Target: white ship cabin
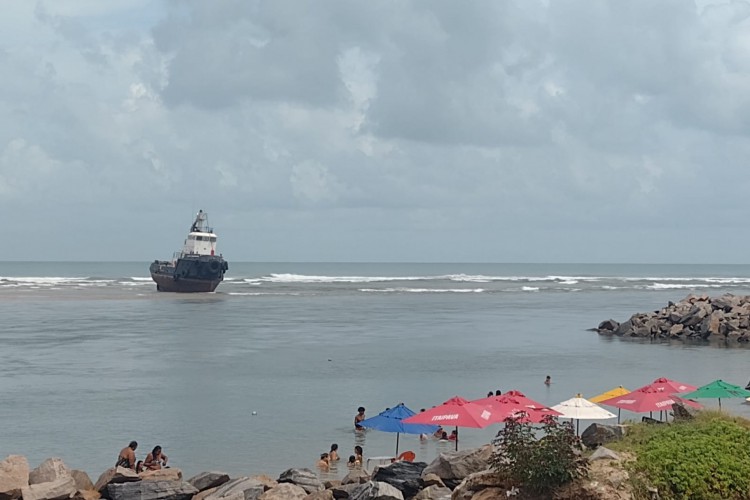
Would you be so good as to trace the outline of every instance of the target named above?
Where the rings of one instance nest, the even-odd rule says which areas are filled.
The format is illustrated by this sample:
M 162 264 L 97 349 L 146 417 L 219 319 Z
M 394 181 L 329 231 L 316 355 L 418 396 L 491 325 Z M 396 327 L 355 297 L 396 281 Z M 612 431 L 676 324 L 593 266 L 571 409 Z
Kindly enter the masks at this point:
M 190 232 L 184 244 L 182 252 L 184 254 L 211 255 L 215 255 L 217 238 L 215 233 L 201 232 Z
M 189 254 L 198 255 L 215 255 L 217 236 L 208 225 L 207 220 L 207 214 L 200 209 L 195 220 L 191 227 L 189 234 L 184 243 L 182 254 L 185 255 Z

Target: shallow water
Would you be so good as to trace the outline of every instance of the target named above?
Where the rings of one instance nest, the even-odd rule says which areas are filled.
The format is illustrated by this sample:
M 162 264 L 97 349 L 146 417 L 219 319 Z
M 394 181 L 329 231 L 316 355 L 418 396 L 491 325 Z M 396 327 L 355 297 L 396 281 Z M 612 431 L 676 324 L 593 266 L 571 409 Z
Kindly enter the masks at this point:
M 215 294 L 183 295 L 157 293 L 147 274 L 148 263 L 0 263 L 0 314 L 5 324 L 0 332 L 0 454 L 25 454 L 34 467 L 46 457 L 57 456 L 95 476 L 114 463 L 118 451 L 133 438 L 142 443 L 137 453 L 142 458 L 154 444 L 162 444 L 171 462 L 189 475 L 204 470 L 223 470 L 233 475 L 259 473 L 275 475 L 290 466 L 313 468 L 319 455 L 337 441 L 344 462 L 357 442 L 364 446 L 365 458 L 394 454 L 396 436 L 371 430 L 359 436 L 351 428 L 357 406 L 366 406 L 368 417 L 401 401 L 417 412 L 459 394 L 468 399 L 484 397 L 488 391 L 517 389 L 548 405 L 581 393 L 589 397 L 621 384 L 632 389 L 663 376 L 698 385 L 720 378 L 743 386 L 749 378 L 746 347 L 735 344 L 687 344 L 612 339 L 585 330 L 606 319 L 626 320 L 632 313 L 659 308 L 692 292 L 750 294 L 750 266 L 665 266 L 418 264 L 230 264 L 229 278 Z M 415 450 L 418 460 L 429 460 L 450 444 L 401 435 L 399 448 Z M 461 448 L 487 443 L 498 429 L 460 429 Z M 728 411 L 750 416 L 750 407 L 733 400 L 721 402 Z M 554 379 L 550 388 L 542 384 L 547 373 Z M 346 473 L 342 463 L 332 475 Z

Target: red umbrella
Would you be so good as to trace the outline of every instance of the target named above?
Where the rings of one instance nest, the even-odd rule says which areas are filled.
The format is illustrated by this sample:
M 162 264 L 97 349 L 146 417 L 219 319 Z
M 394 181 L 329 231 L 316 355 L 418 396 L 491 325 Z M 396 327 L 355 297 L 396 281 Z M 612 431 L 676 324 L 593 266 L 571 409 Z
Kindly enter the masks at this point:
M 473 403 L 484 405 L 490 407 L 495 413 L 495 415 L 504 420 L 509 417 L 520 418 L 520 422 L 541 423 L 545 416 L 560 416 L 561 413 L 549 408 L 526 404 L 523 400 L 504 394 L 505 395 L 489 397 L 473 401 Z
M 424 424 L 454 426 L 456 427 L 456 435 L 459 427 L 483 428 L 501 421 L 492 409 L 485 406 L 479 405 L 457 396 L 456 396 L 437 406 L 426 410 L 403 420 L 404 423 L 411 424 Z M 456 449 L 458 449 L 458 441 L 456 438 Z
M 655 380 L 651 383 L 644 386 L 636 390 L 648 388 L 654 389 L 658 391 L 662 391 L 668 394 L 693 391 L 697 389 L 697 386 L 695 386 L 661 377 Z
M 531 408 L 542 409 L 547 409 L 553 411 L 552 409 L 534 400 L 525 396 L 522 392 L 515 390 L 510 390 L 502 395 L 512 397 L 520 401 L 523 405 Z
M 658 411 L 666 411 L 675 403 L 680 403 L 697 408 L 701 407 L 698 403 L 680 398 L 663 390 L 658 390 L 647 386 L 624 395 L 614 397 L 600 402 L 600 404 L 605 405 L 612 406 L 638 413 Z

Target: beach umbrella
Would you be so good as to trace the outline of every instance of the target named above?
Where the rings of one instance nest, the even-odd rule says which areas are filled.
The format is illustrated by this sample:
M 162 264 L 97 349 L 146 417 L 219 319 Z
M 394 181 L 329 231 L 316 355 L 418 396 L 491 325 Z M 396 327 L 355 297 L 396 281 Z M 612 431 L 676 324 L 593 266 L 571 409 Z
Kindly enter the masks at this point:
M 551 407 L 554 410 L 560 413 L 563 418 L 576 419 L 576 433 L 578 433 L 580 420 L 604 420 L 617 417 L 614 414 L 587 400 L 580 393 L 574 397 Z
M 405 419 L 403 423 L 416 424 L 426 424 L 446 426 L 455 426 L 456 430 L 456 437 L 458 434 L 458 427 L 483 428 L 502 420 L 496 416 L 491 408 L 482 405 L 478 405 L 456 395 L 442 404 L 419 413 Z M 456 450 L 458 450 L 458 439 L 456 439 Z
M 681 393 L 689 391 L 693 391 L 697 389 L 697 386 L 692 385 L 668 379 L 661 377 L 663 378 L 658 378 L 651 383 L 637 389 L 636 390 L 647 388 L 658 390 L 660 390 L 669 394 Z
M 399 438 L 401 433 L 412 434 L 432 434 L 438 429 L 438 425 L 416 424 L 411 424 L 403 422 L 403 420 L 416 414 L 402 403 L 400 403 L 393 408 L 389 408 L 375 416 L 364 420 L 359 423 L 362 427 L 387 432 L 394 432 L 397 434 L 396 443 L 396 456 L 398 456 L 399 444 Z
M 615 397 L 620 396 L 632 392 L 621 385 L 610 390 L 588 399 L 594 403 L 600 403 L 605 400 Z M 620 423 L 621 411 L 619 407 L 618 412 L 617 418 L 618 424 Z
M 515 390 L 511 390 L 499 396 L 492 396 L 472 401 L 473 403 L 490 406 L 494 409 L 503 420 L 509 416 L 517 417 L 519 412 L 526 412 L 526 417 L 521 419 L 521 421 L 536 423 L 541 423 L 545 415 L 555 416 L 559 416 L 559 413 L 544 405 L 532 399 L 525 396 L 522 392 Z
M 509 417 L 518 418 L 521 422 L 530 423 L 541 423 L 546 416 L 560 416 L 560 413 L 547 407 L 544 407 L 539 404 L 525 404 L 527 401 L 511 396 L 507 393 L 500 396 L 496 396 L 484 398 L 472 401 L 474 403 L 490 407 L 495 413 L 496 417 L 503 420 Z
M 680 397 L 687 398 L 713 398 L 718 399 L 719 404 L 719 408 L 721 411 L 721 398 L 746 398 L 750 396 L 750 391 L 742 388 L 742 387 L 727 383 L 720 379 L 686 393 L 680 394 Z
M 679 402 L 689 406 L 700 408 L 700 405 L 696 402 L 684 400 L 677 396 L 669 393 L 663 390 L 657 390 L 648 386 L 623 395 L 614 397 L 600 402 L 601 405 L 613 406 L 619 409 L 625 409 L 636 413 L 640 413 L 658 411 L 666 411 L 674 404 Z

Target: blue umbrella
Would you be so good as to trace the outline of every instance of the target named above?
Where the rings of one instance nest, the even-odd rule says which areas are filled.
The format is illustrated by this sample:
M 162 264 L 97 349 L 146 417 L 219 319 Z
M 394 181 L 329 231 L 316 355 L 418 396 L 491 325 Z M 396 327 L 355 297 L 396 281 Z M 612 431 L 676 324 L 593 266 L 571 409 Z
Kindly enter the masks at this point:
M 388 432 L 397 432 L 396 449 L 396 455 L 398 455 L 399 439 L 400 433 L 415 434 L 433 434 L 440 426 L 423 424 L 408 424 L 401 421 L 416 414 L 401 402 L 397 406 L 387 409 L 376 416 L 364 420 L 359 423 L 363 427 Z

